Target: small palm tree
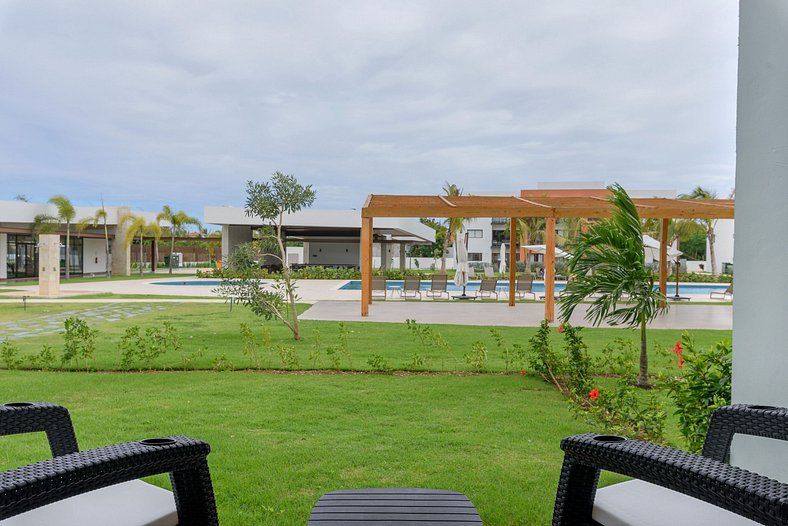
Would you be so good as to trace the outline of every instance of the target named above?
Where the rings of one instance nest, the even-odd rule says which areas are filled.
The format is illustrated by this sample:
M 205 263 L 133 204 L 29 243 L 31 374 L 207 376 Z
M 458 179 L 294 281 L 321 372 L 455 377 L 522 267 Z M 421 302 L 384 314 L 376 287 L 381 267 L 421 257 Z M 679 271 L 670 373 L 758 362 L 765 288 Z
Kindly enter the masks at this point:
M 66 254 L 65 263 L 65 279 L 70 279 L 70 234 L 71 224 L 75 217 L 76 211 L 74 207 L 68 198 L 62 195 L 56 195 L 48 200 L 57 207 L 58 219 L 66 224 L 66 237 L 65 250 Z
M 185 231 L 184 227 L 187 225 L 192 225 L 200 229 L 202 226 L 199 220 L 193 217 L 189 216 L 186 212 L 182 211 L 174 212 L 169 205 L 164 205 L 162 212 L 157 215 L 157 221 L 164 221 L 170 223 L 170 246 L 169 275 L 173 272 L 173 256 L 175 237 L 178 235 L 182 235 Z
M 709 255 L 712 275 L 717 275 L 716 255 L 714 246 L 716 238 L 715 231 L 714 231 L 717 221 L 716 219 L 697 219 L 696 222 L 701 225 L 704 229 L 709 248 Z M 717 198 L 716 192 L 697 186 L 688 194 L 681 194 L 679 197 L 683 199 L 693 199 L 708 200 Z
M 107 276 L 111 276 L 110 254 L 109 249 L 109 242 L 107 220 L 107 214 L 102 201 L 102 207 L 96 210 L 94 216 L 82 218 L 76 223 L 75 228 L 78 233 L 80 233 L 90 227 L 97 228 L 100 222 L 101 224 L 102 222 L 105 236 L 105 269 Z
M 615 184 L 609 188 L 614 211 L 612 217 L 592 224 L 587 232 L 581 233 L 568 259 L 569 271 L 576 278 L 568 284 L 558 301 L 562 321 L 568 321 L 575 308 L 583 301 L 593 295 L 599 295 L 591 302 L 585 318 L 598 326 L 603 320 L 613 325 L 625 325 L 632 328 L 640 328 L 641 341 L 638 383 L 639 387 L 649 387 L 646 325 L 665 311 L 664 296 L 654 286 L 653 272 L 645 265 L 645 252 L 642 237 L 641 221 L 635 206 L 622 186 Z
M 448 250 L 456 235 L 463 227 L 468 220 L 464 218 L 447 218 L 445 222 L 447 230 L 442 249 L 441 260 L 441 272 L 446 273 L 446 261 Z M 444 193 L 448 197 L 454 197 L 463 195 L 463 189 L 452 183 L 446 182 L 443 188 Z
M 139 260 L 140 264 L 139 273 L 141 277 L 143 275 L 144 259 L 144 246 L 143 244 L 145 236 L 153 236 L 152 248 L 153 250 L 153 243 L 157 243 L 161 236 L 162 232 L 161 227 L 156 223 L 146 223 L 144 218 L 131 214 L 123 215 L 119 221 L 119 225 L 128 224 L 124 240 L 124 246 L 129 247 L 133 242 L 135 237 L 139 237 Z

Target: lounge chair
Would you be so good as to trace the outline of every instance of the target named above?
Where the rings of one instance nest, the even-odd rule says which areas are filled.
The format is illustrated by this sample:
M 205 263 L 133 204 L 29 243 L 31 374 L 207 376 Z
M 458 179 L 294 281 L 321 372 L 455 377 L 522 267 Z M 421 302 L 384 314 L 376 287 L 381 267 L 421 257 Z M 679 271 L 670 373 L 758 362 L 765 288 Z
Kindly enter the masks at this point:
M 448 280 L 448 276 L 445 274 L 433 274 L 430 289 L 426 291 L 426 295 L 434 299 L 436 297 L 440 298 L 444 293 L 447 299 L 451 299 L 447 290 Z
M 416 299 L 417 294 L 419 299 L 421 299 L 421 278 L 418 276 L 406 276 L 404 279 L 404 283 L 402 293 L 403 299 Z
M 534 300 L 536 300 L 536 295 L 533 291 L 533 276 L 529 273 L 517 276 L 515 292 L 516 297 L 521 299 L 525 299 L 525 295 L 530 294 L 533 296 Z
M 723 291 L 710 291 L 710 299 L 714 299 L 716 295 L 717 299 L 732 299 L 733 291 L 733 282 Z
M 474 296 L 484 298 L 486 297 L 491 298 L 494 294 L 497 301 L 499 298 L 499 294 L 497 290 L 497 278 L 482 278 L 480 285 L 478 292 L 477 290 Z
M 713 413 L 701 456 L 654 444 L 619 437 L 589 433 L 566 438 L 560 443 L 565 455 L 557 492 L 553 521 L 553 526 L 588 525 L 683 524 L 696 526 L 717 525 L 785 524 L 788 516 L 788 484 L 728 464 L 727 460 L 731 443 L 735 434 L 744 434 L 788 441 L 788 408 L 736 404 L 720 408 Z M 600 471 L 604 469 L 637 479 L 597 489 Z
M 213 526 L 218 524 L 214 496 L 207 462 L 210 446 L 203 441 L 181 436 L 165 437 L 118 444 L 80 452 L 68 411 L 62 406 L 38 402 L 0 405 L 0 436 L 39 432 L 46 433 L 53 458 L 0 473 L 0 523 L 4 526 L 44 525 L 75 526 L 113 525 L 117 526 L 148 525 L 164 526 L 187 525 Z M 169 473 L 174 493 L 137 479 L 160 473 Z
M 377 298 L 382 300 L 386 300 L 388 294 L 387 281 L 385 276 L 372 276 L 372 297 Z
M 476 278 L 476 273 L 475 269 L 471 266 L 469 266 L 468 271 L 468 279 L 471 280 Z
M 495 274 L 492 266 L 488 265 L 484 265 L 484 276 L 490 278 L 495 277 Z

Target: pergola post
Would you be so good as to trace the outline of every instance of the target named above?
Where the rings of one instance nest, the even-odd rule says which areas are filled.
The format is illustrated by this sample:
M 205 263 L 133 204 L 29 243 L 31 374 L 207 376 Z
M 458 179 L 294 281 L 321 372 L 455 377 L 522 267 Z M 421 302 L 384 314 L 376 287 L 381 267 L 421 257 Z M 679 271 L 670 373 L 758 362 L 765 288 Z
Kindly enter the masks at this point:
M 509 265 L 509 306 L 514 306 L 516 297 L 516 264 L 517 256 L 516 250 L 517 228 L 517 220 L 513 216 L 510 220 L 510 230 Z
M 667 255 L 668 233 L 669 219 L 664 217 L 661 221 L 660 234 L 660 258 L 659 281 L 659 288 L 662 295 L 666 297 L 667 285 Z
M 555 243 L 556 219 L 553 217 L 548 217 L 546 223 L 546 247 L 544 260 L 545 276 L 544 274 L 545 294 L 545 319 L 549 322 L 553 322 L 555 318 L 555 301 L 554 294 L 555 272 Z
M 401 271 L 406 270 L 406 244 L 403 242 L 399 242 L 399 267 Z
M 362 317 L 368 316 L 369 306 L 372 301 L 372 285 L 371 281 L 372 275 L 372 251 L 373 229 L 373 217 L 362 217 L 361 242 L 361 270 L 362 284 L 361 313 Z

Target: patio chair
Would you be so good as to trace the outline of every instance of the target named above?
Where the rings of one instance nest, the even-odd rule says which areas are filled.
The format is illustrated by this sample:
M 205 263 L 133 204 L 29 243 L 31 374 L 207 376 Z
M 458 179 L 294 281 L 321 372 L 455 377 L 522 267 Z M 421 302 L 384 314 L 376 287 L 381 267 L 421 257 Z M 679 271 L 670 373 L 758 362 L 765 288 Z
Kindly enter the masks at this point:
M 499 294 L 497 290 L 497 278 L 482 278 L 480 285 L 478 292 L 477 290 L 474 296 L 484 298 L 486 297 L 491 298 L 494 294 L 497 301 L 499 298 Z
M 788 484 L 727 464 L 731 442 L 736 433 L 788 441 L 788 408 L 738 404 L 719 408 L 713 413 L 701 456 L 645 442 L 607 435 L 583 434 L 563 439 L 561 446 L 565 453 L 555 504 L 553 526 L 594 525 L 606 526 L 643 524 L 660 525 L 733 526 L 759 524 L 788 524 Z M 596 490 L 601 469 L 622 474 L 636 479 Z
M 447 299 L 451 299 L 447 290 L 448 282 L 448 276 L 445 274 L 434 274 L 432 277 L 430 289 L 426 291 L 426 295 L 432 298 L 441 297 L 445 294 Z
M 386 276 L 372 276 L 372 297 L 377 298 L 382 300 L 386 300 L 388 294 L 387 281 Z
M 218 525 L 214 496 L 207 462 L 210 446 L 202 441 L 182 436 L 165 437 L 118 444 L 80 452 L 77 443 L 69 413 L 64 407 L 46 402 L 0 404 L 0 436 L 37 432 L 45 432 L 54 458 L 0 473 L 0 525 L 5 526 L 87 526 L 111 524 L 115 526 L 159 526 L 182 525 L 209 526 Z M 170 473 L 173 493 L 137 479 L 160 473 Z
M 468 279 L 471 280 L 476 278 L 476 272 L 474 268 L 475 267 L 469 266 L 468 271 Z
M 421 278 L 418 276 L 405 276 L 403 286 L 402 295 L 404 299 L 416 299 L 417 294 L 419 299 L 421 299 Z
M 483 268 L 485 277 L 491 278 L 496 276 L 495 275 L 492 265 L 487 265 L 485 264 Z
M 529 273 L 517 276 L 515 292 L 517 298 L 524 299 L 527 294 L 532 294 L 535 301 L 536 299 L 536 295 L 533 291 L 533 276 Z
M 715 299 L 716 296 L 719 299 L 732 299 L 733 291 L 733 282 L 723 291 L 710 291 L 710 299 Z

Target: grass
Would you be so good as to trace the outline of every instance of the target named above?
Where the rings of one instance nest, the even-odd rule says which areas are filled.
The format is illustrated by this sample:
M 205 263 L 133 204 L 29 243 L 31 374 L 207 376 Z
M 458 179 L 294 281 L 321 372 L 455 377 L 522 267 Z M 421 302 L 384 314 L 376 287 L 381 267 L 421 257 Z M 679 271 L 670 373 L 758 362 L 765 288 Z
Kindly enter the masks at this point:
M 237 307 L 231 311 L 225 304 L 175 303 L 165 304 L 165 309 L 115 322 L 88 322 L 100 332 L 96 344 L 95 358 L 89 365 L 90 369 L 115 370 L 120 369 L 120 354 L 118 344 L 126 328 L 137 324 L 143 329 L 154 326 L 160 327 L 164 321 L 170 322 L 182 338 L 183 350 L 169 352 L 152 362 L 151 367 L 158 369 L 210 369 L 221 355 L 232 369 L 288 369 L 280 356 L 280 349 L 292 347 L 298 362 L 297 369 L 327 369 L 331 367 L 330 350 L 340 347 L 340 322 L 303 320 L 301 326 L 302 340 L 294 341 L 288 330 L 277 322 L 261 320 L 244 307 Z M 506 372 L 502 350 L 497 347 L 489 327 L 432 324 L 431 329 L 445 340 L 447 348 L 441 351 L 430 341 L 423 345 L 403 324 L 359 322 L 346 322 L 349 354 L 340 360 L 339 369 L 372 370 L 376 356 L 391 369 L 400 370 L 409 368 L 415 354 L 424 359 L 424 364 L 413 369 L 435 371 L 472 371 L 464 359 L 474 342 L 483 342 L 489 354 L 488 370 L 492 372 Z M 96 306 L 92 304 L 29 304 L 26 312 L 17 304 L 0 304 L 0 321 L 22 321 L 43 315 L 68 312 L 74 315 Z M 681 336 L 682 330 L 656 330 L 649 330 L 651 372 L 668 372 L 673 370 L 672 354 L 659 351 L 672 349 Z M 583 330 L 582 334 L 592 356 L 599 356 L 603 347 L 618 337 L 639 345 L 639 333 L 626 329 L 590 328 Z M 46 343 L 60 350 L 64 344 L 59 334 L 14 339 L 23 354 L 27 356 L 37 353 Z M 518 343 L 525 346 L 536 328 L 496 327 L 509 346 Z M 241 323 L 247 323 L 254 331 L 258 340 L 257 359 L 244 353 L 244 345 L 239 328 Z M 702 347 L 730 337 L 731 331 L 692 330 L 696 342 Z M 554 346 L 560 349 L 563 344 L 562 336 L 553 333 Z M 312 361 L 309 356 L 318 350 L 320 357 Z M 518 371 L 524 366 L 517 365 L 509 368 Z M 300 305 L 302 312 L 309 306 Z
M 87 276 L 71 278 L 67 280 L 61 277 L 61 284 L 93 282 L 123 281 L 170 277 L 192 277 L 196 276 L 196 268 L 194 273 L 179 273 L 171 275 L 167 273 L 155 272 L 157 273 L 146 272 L 141 275 L 137 272 L 132 272 L 129 276 L 115 275 L 110 277 L 104 276 L 97 276 L 91 277 Z M 39 280 L 31 280 L 27 281 L 14 281 L 12 285 L 20 286 L 37 285 Z M 0 291 L 4 287 L 0 285 Z
M 281 374 L 239 372 L 117 373 L 56 373 L 0 371 L 0 400 L 47 400 L 70 407 L 81 449 L 155 436 L 183 434 L 207 440 L 213 448 L 209 460 L 222 525 L 304 525 L 311 509 L 322 493 L 335 489 L 361 487 L 433 487 L 462 491 L 473 501 L 486 525 L 547 524 L 550 520 L 562 458 L 558 445 L 561 437 L 587 431 L 587 427 L 573 419 L 559 394 L 538 379 L 518 376 L 428 376 Z M 44 459 L 48 455 L 45 436 L 38 434 L 0 438 L 0 470 Z M 167 488 L 168 478 L 157 475 L 152 482 Z M 604 484 L 621 478 L 605 475 Z

